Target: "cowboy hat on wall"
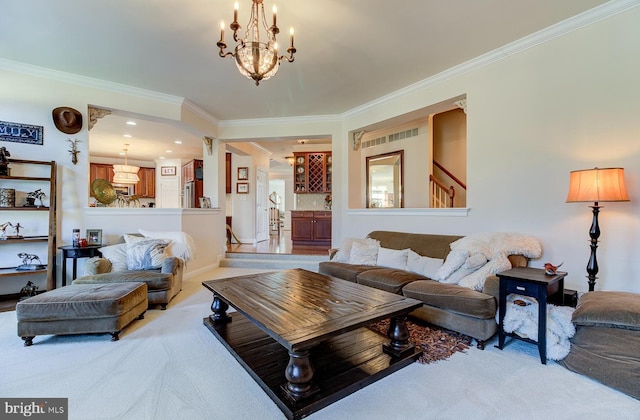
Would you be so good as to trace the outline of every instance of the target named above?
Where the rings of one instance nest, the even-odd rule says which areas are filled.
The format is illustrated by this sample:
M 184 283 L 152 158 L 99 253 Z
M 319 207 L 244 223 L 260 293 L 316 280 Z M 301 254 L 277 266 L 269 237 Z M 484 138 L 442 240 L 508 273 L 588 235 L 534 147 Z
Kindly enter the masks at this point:
M 77 134 L 82 128 L 82 114 L 78 111 L 69 107 L 57 107 L 52 112 L 53 120 L 57 129 L 66 134 Z

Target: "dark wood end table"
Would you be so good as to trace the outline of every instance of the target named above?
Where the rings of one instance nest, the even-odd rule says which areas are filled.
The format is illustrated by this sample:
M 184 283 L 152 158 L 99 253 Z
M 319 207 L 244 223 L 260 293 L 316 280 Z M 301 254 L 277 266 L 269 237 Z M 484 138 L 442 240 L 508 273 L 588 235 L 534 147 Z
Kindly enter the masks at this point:
M 566 272 L 558 272 L 554 275 L 547 275 L 543 269 L 539 269 L 527 267 L 517 267 L 497 274 L 500 282 L 499 303 L 499 341 L 497 347 L 502 350 L 507 336 L 538 345 L 540 357 L 542 364 L 546 364 L 546 327 L 547 315 L 546 306 L 548 298 L 557 297 L 562 301 L 564 290 L 564 279 L 567 274 Z M 507 295 L 512 293 L 532 297 L 538 301 L 538 341 L 522 337 L 514 333 L 505 333 L 504 328 L 504 319 L 506 311 L 506 305 Z
M 62 286 L 66 286 L 66 259 L 73 259 L 72 270 L 72 280 L 75 280 L 77 276 L 77 258 L 89 258 L 102 255 L 98 249 L 105 245 L 90 245 L 83 247 L 75 247 L 71 245 L 57 247 L 62 251 Z

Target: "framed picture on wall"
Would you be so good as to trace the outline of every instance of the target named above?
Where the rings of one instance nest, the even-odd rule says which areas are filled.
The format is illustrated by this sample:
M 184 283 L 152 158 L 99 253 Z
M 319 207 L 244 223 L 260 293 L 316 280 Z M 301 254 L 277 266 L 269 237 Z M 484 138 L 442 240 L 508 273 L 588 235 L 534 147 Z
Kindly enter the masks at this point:
M 176 174 L 176 166 L 162 166 L 161 169 L 161 176 L 175 176 Z
M 238 167 L 237 171 L 237 179 L 240 180 L 248 180 L 248 167 Z
M 248 183 L 244 182 L 238 182 L 237 185 L 237 189 L 236 189 L 238 194 L 248 194 L 249 192 Z

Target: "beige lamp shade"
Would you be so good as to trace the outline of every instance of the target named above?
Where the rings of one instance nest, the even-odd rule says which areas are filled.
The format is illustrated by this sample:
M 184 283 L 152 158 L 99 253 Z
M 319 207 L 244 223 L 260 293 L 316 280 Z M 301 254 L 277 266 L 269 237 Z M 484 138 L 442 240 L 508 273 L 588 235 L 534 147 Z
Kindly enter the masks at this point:
M 137 184 L 140 180 L 137 174 L 139 170 L 139 167 L 130 165 L 113 165 L 114 176 L 112 182 L 115 184 Z
M 602 202 L 629 201 L 624 181 L 624 168 L 594 168 L 590 169 L 573 171 L 570 174 L 570 182 L 569 191 L 566 202 Z

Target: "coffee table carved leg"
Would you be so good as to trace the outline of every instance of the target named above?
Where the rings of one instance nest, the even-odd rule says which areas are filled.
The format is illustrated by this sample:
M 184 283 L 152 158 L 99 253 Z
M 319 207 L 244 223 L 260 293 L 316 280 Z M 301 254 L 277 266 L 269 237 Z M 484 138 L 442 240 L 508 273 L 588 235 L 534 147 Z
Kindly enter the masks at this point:
M 283 388 L 288 397 L 296 401 L 314 394 L 314 388 L 311 382 L 314 373 L 314 369 L 309 358 L 309 351 L 306 350 L 297 352 L 293 351 L 289 352 L 290 359 L 285 371 L 285 376 L 288 382 Z
M 211 307 L 213 314 L 208 317 L 214 324 L 230 322 L 232 318 L 225 312 L 229 309 L 229 305 L 223 300 L 222 300 L 218 294 L 214 293 L 213 301 Z
M 390 339 L 390 343 L 383 346 L 384 352 L 396 357 L 402 357 L 405 355 L 414 351 L 414 345 L 409 342 L 409 332 L 406 323 L 407 316 L 400 316 L 398 317 L 391 318 L 389 328 L 387 334 Z

